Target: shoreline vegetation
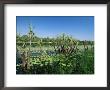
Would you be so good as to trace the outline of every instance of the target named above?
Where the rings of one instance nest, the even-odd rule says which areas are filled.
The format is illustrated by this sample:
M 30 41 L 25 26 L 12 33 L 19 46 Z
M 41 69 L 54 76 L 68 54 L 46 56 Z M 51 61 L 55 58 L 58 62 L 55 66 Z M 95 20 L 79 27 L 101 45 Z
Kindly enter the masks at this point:
M 41 38 L 36 36 L 32 30 L 31 26 L 29 29 L 29 33 L 26 35 L 21 35 L 17 34 L 16 37 L 16 74 L 94 74 L 94 41 L 92 41 L 86 40 L 82 41 L 75 39 L 71 36 L 67 35 L 64 33 L 56 37 L 52 38 L 47 37 L 45 38 Z

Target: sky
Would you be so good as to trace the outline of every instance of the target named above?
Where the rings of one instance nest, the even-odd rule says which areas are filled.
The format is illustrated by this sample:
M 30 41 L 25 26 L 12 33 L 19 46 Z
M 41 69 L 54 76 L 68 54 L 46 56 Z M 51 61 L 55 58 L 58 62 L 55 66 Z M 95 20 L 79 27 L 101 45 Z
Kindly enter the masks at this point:
M 29 31 L 29 24 L 33 25 L 32 26 L 33 32 L 34 32 L 36 36 L 41 37 L 55 37 L 63 33 L 68 34 L 66 35 L 70 35 L 74 38 L 80 40 L 90 40 L 94 41 L 94 16 L 16 16 L 16 29 L 17 33 L 20 33 L 22 35 L 26 35 Z

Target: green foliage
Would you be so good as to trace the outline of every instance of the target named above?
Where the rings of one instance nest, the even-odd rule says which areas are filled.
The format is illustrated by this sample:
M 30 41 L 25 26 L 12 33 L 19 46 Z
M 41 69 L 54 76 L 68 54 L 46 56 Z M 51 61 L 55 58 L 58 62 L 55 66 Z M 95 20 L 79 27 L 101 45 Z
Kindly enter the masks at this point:
M 80 41 L 74 38 L 63 33 L 63 34 L 58 36 L 55 38 L 48 38 L 50 37 L 44 38 L 40 38 L 36 36 L 33 36 L 31 39 L 32 43 L 33 42 L 31 45 L 31 51 L 37 53 L 34 55 L 29 55 L 29 59 L 28 62 L 30 66 L 29 67 L 31 68 L 23 67 L 21 61 L 19 65 L 18 63 L 16 66 L 16 73 L 19 74 L 93 74 L 94 72 L 94 42 L 92 41 Z M 24 36 L 17 35 L 17 48 L 18 48 L 20 52 L 25 51 L 26 51 L 30 52 L 28 48 L 29 48 L 29 37 L 26 35 L 22 35 Z M 25 47 L 26 48 L 22 47 L 25 43 Z
M 23 67 L 21 71 L 20 67 L 21 68 L 20 66 L 17 66 L 17 73 L 19 74 L 23 73 L 21 74 L 93 74 L 94 72 L 94 55 L 93 51 L 89 50 L 84 49 L 86 50 L 82 51 L 78 51 L 77 49 L 77 52 L 75 51 L 70 54 L 60 54 L 50 55 L 45 52 L 41 52 L 43 53 L 39 56 L 37 57 L 29 57 L 31 58 L 30 61 L 30 69 L 23 71 Z

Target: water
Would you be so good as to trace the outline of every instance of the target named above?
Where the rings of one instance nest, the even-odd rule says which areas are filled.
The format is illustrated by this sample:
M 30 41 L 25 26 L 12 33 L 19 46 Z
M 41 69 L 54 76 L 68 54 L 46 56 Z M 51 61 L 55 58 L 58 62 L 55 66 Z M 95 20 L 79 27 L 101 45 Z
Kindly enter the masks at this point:
M 51 48 L 52 49 L 45 47 L 45 51 L 43 47 L 43 50 L 37 50 L 35 47 L 31 52 L 31 57 L 37 57 L 43 55 L 41 54 L 46 54 L 50 56 L 55 55 L 57 53 Z M 78 46 L 79 51 L 80 50 L 84 50 L 84 49 L 83 45 L 79 45 L 81 46 Z M 17 52 L 17 57 L 22 57 L 19 55 L 23 53 L 22 52 L 18 53 Z M 89 46 L 88 46 L 89 48 L 91 47 Z M 48 49 L 48 50 L 47 51 L 47 49 Z M 26 51 L 27 51 L 27 50 L 26 49 Z
M 46 54 L 50 56 L 55 55 L 57 53 L 55 51 L 51 51 L 48 50 L 44 51 L 31 51 L 31 57 L 36 57 L 40 56 L 44 54 Z

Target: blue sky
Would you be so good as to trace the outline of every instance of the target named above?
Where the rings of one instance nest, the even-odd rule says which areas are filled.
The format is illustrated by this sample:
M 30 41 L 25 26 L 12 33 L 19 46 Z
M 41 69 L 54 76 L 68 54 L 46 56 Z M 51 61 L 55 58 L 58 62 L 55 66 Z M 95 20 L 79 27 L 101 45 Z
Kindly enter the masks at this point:
M 34 32 L 36 36 L 41 37 L 54 37 L 63 33 L 65 33 L 65 34 L 73 36 L 73 38 L 75 38 L 81 40 L 94 40 L 94 16 L 17 16 L 16 19 L 16 25 L 17 33 L 20 33 L 22 35 L 27 34 L 29 30 L 29 24 L 31 24 L 33 28 L 33 32 Z

